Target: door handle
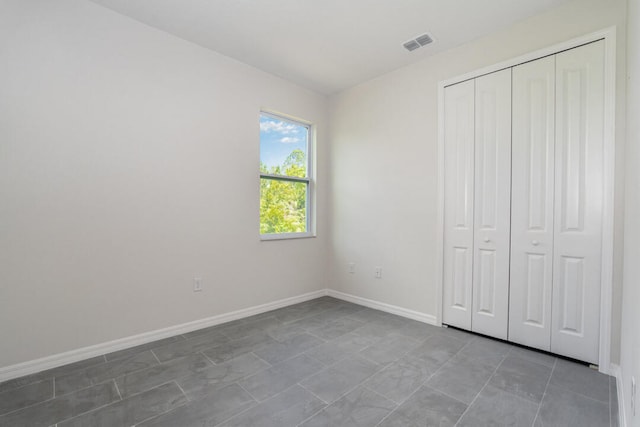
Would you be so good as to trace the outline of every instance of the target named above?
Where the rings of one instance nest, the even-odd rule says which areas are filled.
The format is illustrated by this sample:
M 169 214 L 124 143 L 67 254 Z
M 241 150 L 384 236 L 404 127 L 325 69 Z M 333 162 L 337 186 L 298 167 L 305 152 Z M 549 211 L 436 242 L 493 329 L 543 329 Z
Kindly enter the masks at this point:
M 490 238 L 486 237 L 485 236 L 484 241 L 485 243 L 489 243 L 490 242 Z
M 535 240 L 534 240 L 531 242 L 533 246 L 537 246 L 539 245 L 539 241 Z

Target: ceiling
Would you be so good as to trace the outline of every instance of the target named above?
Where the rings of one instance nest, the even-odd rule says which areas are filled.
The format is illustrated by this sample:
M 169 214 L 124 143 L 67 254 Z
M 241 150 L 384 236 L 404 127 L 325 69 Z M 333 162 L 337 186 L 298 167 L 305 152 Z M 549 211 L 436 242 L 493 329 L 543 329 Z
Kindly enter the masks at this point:
M 322 94 L 332 94 L 434 54 L 467 42 L 564 3 L 569 0 L 90 0 L 139 21 L 281 77 Z M 410 53 L 402 47 L 402 43 L 428 32 L 435 41 Z

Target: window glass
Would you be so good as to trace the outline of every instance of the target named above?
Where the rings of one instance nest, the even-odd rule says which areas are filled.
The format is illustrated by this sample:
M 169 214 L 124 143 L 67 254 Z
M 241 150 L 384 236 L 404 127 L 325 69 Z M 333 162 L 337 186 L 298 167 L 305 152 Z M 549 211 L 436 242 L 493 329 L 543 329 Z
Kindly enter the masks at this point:
M 311 224 L 310 211 L 311 190 L 310 167 L 310 125 L 301 123 L 262 112 L 260 119 L 260 233 L 263 238 L 276 238 L 305 237 L 310 235 Z

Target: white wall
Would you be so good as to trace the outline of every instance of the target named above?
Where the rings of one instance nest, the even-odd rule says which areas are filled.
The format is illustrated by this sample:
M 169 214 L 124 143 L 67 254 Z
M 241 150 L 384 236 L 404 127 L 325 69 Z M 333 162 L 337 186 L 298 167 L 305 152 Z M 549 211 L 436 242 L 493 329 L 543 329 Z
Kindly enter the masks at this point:
M 628 4 L 627 89 L 627 126 L 625 219 L 624 270 L 621 356 L 622 386 L 624 398 L 623 404 L 628 427 L 640 427 L 640 395 L 635 398 L 636 415 L 632 417 L 631 406 L 631 378 L 635 377 L 640 394 L 640 263 L 640 197 L 640 61 L 640 0 L 629 0 Z
M 331 254 L 333 287 L 341 291 L 435 316 L 438 302 L 436 295 L 437 172 L 437 89 L 439 81 L 450 78 L 614 25 L 618 25 L 618 109 L 616 161 L 619 166 L 616 177 L 616 261 L 615 266 L 613 360 L 618 359 L 622 236 L 622 219 L 623 173 L 625 0 L 578 0 L 491 35 L 424 60 L 348 90 L 330 98 L 331 178 L 331 211 L 332 237 Z M 383 279 L 373 279 L 373 266 L 383 266 Z M 356 274 L 347 274 L 347 262 L 356 262 Z
M 324 288 L 327 243 L 325 98 L 243 64 L 151 28 L 89 2 L 78 0 L 3 0 L 0 9 L 0 367 L 281 299 Z M 259 242 L 258 117 L 261 106 L 315 122 L 318 133 L 318 239 Z M 196 275 L 204 279 L 204 293 L 192 293 L 192 278 Z

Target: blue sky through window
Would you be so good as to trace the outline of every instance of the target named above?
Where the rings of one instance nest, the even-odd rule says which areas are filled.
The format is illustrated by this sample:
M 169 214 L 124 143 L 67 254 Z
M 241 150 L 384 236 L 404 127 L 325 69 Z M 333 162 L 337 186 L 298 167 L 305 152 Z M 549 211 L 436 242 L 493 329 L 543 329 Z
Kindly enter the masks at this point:
M 265 115 L 260 115 L 260 156 L 261 162 L 265 164 L 269 170 L 274 166 L 282 165 L 291 152 L 296 149 L 302 150 L 307 155 L 308 132 L 307 127 L 301 125 Z

